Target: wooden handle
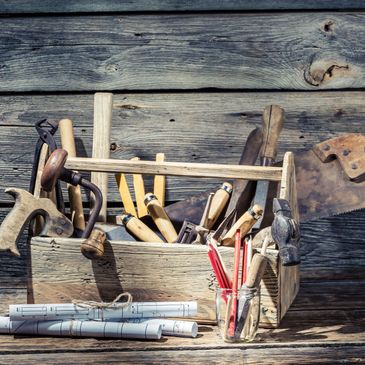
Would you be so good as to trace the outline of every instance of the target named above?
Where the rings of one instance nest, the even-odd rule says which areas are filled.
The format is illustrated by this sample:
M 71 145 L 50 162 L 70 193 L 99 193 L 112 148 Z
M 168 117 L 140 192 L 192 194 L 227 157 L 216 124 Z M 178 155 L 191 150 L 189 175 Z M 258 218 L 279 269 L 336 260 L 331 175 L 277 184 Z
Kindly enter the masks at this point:
M 241 230 L 240 231 L 243 238 L 251 229 L 257 220 L 261 217 L 263 213 L 263 209 L 258 205 L 254 205 L 252 209 L 250 209 L 239 218 L 236 222 L 230 229 L 223 238 L 221 244 L 227 246 L 233 246 L 234 242 L 234 237 L 237 230 Z
M 38 199 L 28 192 L 22 189 L 13 188 L 9 188 L 4 191 L 15 198 L 15 204 L 3 221 L 0 227 L 0 251 L 4 250 L 8 250 L 14 255 L 19 256 L 19 252 L 17 248 L 17 243 L 20 238 L 23 231 L 30 220 L 37 215 L 40 214 L 44 217 L 45 223 L 42 230 L 41 235 L 52 237 L 70 237 L 73 232 L 73 227 L 71 222 L 60 212 L 52 201 L 46 198 L 40 198 Z
M 167 242 L 172 243 L 176 241 L 178 236 L 173 225 L 170 220 L 165 211 L 156 197 L 151 193 L 147 193 L 144 200 L 146 206 L 149 213 L 153 219 L 156 225 Z
M 266 256 L 257 253 L 253 257 L 246 282 L 246 287 L 251 288 L 258 287 L 262 279 L 266 269 L 267 263 L 268 260 Z
M 71 219 L 75 228 L 79 229 L 83 231 L 85 228 L 85 221 L 83 211 L 81 192 L 80 186 L 75 186 L 68 184 L 67 186 L 70 204 Z M 59 127 L 61 139 L 62 148 L 67 151 L 69 157 L 76 157 L 76 149 L 74 137 L 72 121 L 69 119 L 62 119 L 59 123 Z
M 284 119 L 284 109 L 276 105 L 270 105 L 265 108 L 263 112 L 263 143 L 260 154 L 262 160 L 268 160 L 269 163 L 262 163 L 263 165 L 272 164 L 276 157 L 277 151 L 277 142 L 280 134 L 283 127 Z
M 222 212 L 226 205 L 230 197 L 232 192 L 232 188 L 233 188 L 231 184 L 227 182 L 224 182 L 214 195 L 212 199 L 211 205 L 209 210 L 207 222 L 206 227 L 207 229 L 211 229 Z
M 137 216 L 137 212 L 134 205 L 130 192 L 126 179 L 125 175 L 121 173 L 117 174 L 114 174 L 117 182 L 118 188 L 122 201 L 124 208 L 125 213 L 132 214 L 133 216 Z
M 136 202 L 137 207 L 138 217 L 141 218 L 147 215 L 148 213 L 147 209 L 144 203 L 145 191 L 143 178 L 141 174 L 133 174 L 133 180 L 134 190 Z M 138 157 L 134 157 L 130 160 L 134 161 L 138 161 L 141 159 Z
M 163 175 L 155 175 L 154 180 L 154 194 L 157 198 L 161 204 L 163 208 L 165 204 L 165 189 L 166 177 Z M 164 162 L 165 160 L 165 154 L 163 153 L 157 153 L 156 156 L 156 162 Z
M 99 258 L 103 256 L 104 252 L 104 246 L 106 239 L 106 235 L 104 231 L 98 228 L 94 228 L 89 237 L 89 238 L 82 242 L 81 247 L 81 251 L 83 255 L 89 259 L 94 260 Z
M 112 118 L 113 94 L 109 93 L 96 93 L 94 97 L 94 114 L 93 137 L 92 157 L 105 159 L 110 157 L 110 137 Z M 98 186 L 102 193 L 103 197 L 103 204 L 99 216 L 99 220 L 105 222 L 107 217 L 107 204 L 108 182 L 108 174 L 99 172 L 91 172 L 91 182 Z M 94 204 L 95 200 L 94 196 L 92 194 L 92 203 Z
M 50 156 L 47 161 L 42 173 L 41 182 L 42 189 L 48 192 L 52 191 L 56 184 L 57 180 L 60 176 L 64 167 L 65 163 L 67 159 L 67 151 L 60 149 L 56 149 Z
M 130 214 L 126 214 L 128 215 L 123 215 L 121 216 L 122 222 L 127 228 L 130 232 L 134 234 L 137 238 L 144 242 L 164 242 L 161 238 L 146 225 L 140 220 L 134 216 Z

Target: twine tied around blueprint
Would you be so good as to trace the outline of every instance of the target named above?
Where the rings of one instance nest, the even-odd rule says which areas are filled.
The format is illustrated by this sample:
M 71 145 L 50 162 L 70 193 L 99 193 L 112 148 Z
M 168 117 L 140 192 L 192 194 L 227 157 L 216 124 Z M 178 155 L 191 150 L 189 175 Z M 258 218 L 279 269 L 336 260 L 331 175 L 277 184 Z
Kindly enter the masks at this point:
M 128 292 L 123 292 L 118 295 L 112 302 L 103 302 L 91 301 L 73 300 L 72 303 L 80 307 L 85 308 L 93 308 L 97 309 L 112 308 L 121 308 L 128 307 L 132 303 L 133 299 L 132 295 Z M 119 304 L 119 300 L 123 297 L 125 297 L 128 299 L 124 302 L 120 302 Z

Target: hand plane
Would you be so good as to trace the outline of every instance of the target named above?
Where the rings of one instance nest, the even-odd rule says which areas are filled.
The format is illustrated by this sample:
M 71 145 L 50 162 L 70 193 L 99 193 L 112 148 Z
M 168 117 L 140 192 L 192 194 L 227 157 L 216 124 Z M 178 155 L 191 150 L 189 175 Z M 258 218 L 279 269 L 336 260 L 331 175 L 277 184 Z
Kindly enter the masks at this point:
M 21 256 L 17 248 L 17 243 L 24 229 L 31 219 L 38 215 L 43 215 L 45 222 L 40 236 L 63 237 L 70 237 L 73 232 L 73 226 L 70 220 L 65 217 L 62 213 L 58 211 L 56 206 L 50 199 L 44 198 L 36 198 L 31 194 L 23 189 L 13 188 L 9 188 L 4 191 L 15 198 L 15 205 L 0 226 L 0 250 L 7 250 L 17 256 Z

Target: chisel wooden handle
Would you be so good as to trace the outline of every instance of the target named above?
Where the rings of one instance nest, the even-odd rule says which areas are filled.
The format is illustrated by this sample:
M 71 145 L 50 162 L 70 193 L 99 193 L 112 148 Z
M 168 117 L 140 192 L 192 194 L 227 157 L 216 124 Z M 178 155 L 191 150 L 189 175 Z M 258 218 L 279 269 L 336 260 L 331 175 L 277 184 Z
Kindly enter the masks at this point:
M 117 173 L 119 174 L 115 174 L 115 177 L 117 182 L 118 188 L 123 204 L 125 213 L 132 214 L 130 215 L 137 216 L 137 214 L 129 189 L 126 179 L 125 175 L 122 173 Z
M 143 178 L 141 174 L 133 174 L 133 181 L 135 196 L 137 208 L 138 216 L 140 218 L 148 214 L 144 201 L 145 191 Z M 141 159 L 139 157 L 135 157 L 130 160 L 135 161 L 137 161 Z
M 144 202 L 146 206 L 149 213 L 153 219 L 156 225 L 159 229 L 161 233 L 167 241 L 167 242 L 171 243 L 176 241 L 178 236 L 173 225 L 172 224 L 164 209 L 161 205 L 159 201 L 157 200 L 156 196 L 151 193 L 147 193 L 145 196 Z
M 279 137 L 281 131 L 283 127 L 284 119 L 284 110 L 280 106 L 274 105 L 269 105 L 264 109 L 263 114 L 263 144 L 260 153 L 262 165 L 271 165 L 276 158 L 277 150 L 277 141 Z
M 165 191 L 166 177 L 163 175 L 155 175 L 154 180 L 154 195 L 157 197 L 163 208 L 165 204 Z M 165 160 L 165 154 L 163 153 L 157 153 L 156 156 L 156 162 L 164 162 Z
M 232 186 L 229 182 L 224 182 L 222 185 L 213 196 L 211 204 L 208 215 L 206 227 L 207 229 L 211 229 L 222 212 L 226 205 L 231 195 L 232 191 Z
M 261 217 L 263 213 L 263 209 L 259 205 L 255 205 L 241 216 L 236 222 L 230 229 L 223 238 L 221 244 L 227 246 L 233 246 L 234 242 L 234 237 L 237 230 L 241 230 L 240 231 L 243 238 L 251 229 L 257 220 Z
M 140 220 L 136 217 L 130 214 L 126 214 L 121 216 L 122 223 L 124 224 L 129 231 L 139 239 L 144 242 L 164 242 L 161 238 L 146 225 Z
M 245 284 L 249 288 L 251 288 L 258 287 L 263 277 L 264 273 L 265 272 L 268 260 L 266 256 L 257 253 L 253 257 L 250 267 L 247 279 Z
M 75 228 L 83 231 L 85 228 L 85 221 L 83 211 L 82 199 L 81 194 L 81 190 L 79 185 L 75 186 L 68 184 L 67 187 L 69 196 L 71 216 L 71 219 Z M 68 156 L 72 157 L 76 157 L 76 149 L 74 137 L 72 121 L 69 119 L 63 119 L 59 121 L 59 127 L 61 139 L 62 148 L 68 152 Z

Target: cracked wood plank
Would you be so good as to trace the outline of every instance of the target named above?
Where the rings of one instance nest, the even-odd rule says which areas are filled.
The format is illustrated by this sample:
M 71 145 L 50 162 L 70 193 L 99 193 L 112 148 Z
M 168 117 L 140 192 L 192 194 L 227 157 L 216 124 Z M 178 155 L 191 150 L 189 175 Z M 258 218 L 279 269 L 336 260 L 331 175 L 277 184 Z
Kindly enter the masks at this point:
M 55 91 L 183 89 L 217 88 L 314 90 L 318 89 L 363 88 L 365 83 L 363 51 L 364 47 L 365 13 L 309 12 L 305 13 L 207 14 L 203 16 L 194 14 L 138 15 L 24 17 L 3 18 L 0 24 L 1 43 L 0 64 L 0 92 L 22 91 Z
M 242 10 L 283 10 L 342 9 L 354 9 L 359 10 L 364 8 L 364 3 L 354 0 L 315 0 L 299 1 L 283 0 L 279 1 L 265 0 L 227 0 L 223 1 L 217 0 L 197 0 L 193 1 L 185 0 L 168 0 L 136 1 L 100 0 L 96 2 L 92 2 L 85 0 L 65 0 L 61 2 L 55 2 L 51 0 L 35 1 L 37 0 L 13 0 L 10 2 L 6 0 L 0 0 L 0 11 L 2 14 L 43 13 L 70 13 L 113 12 L 158 11 L 164 12 L 169 11 L 222 11 L 233 10 L 237 11 Z

